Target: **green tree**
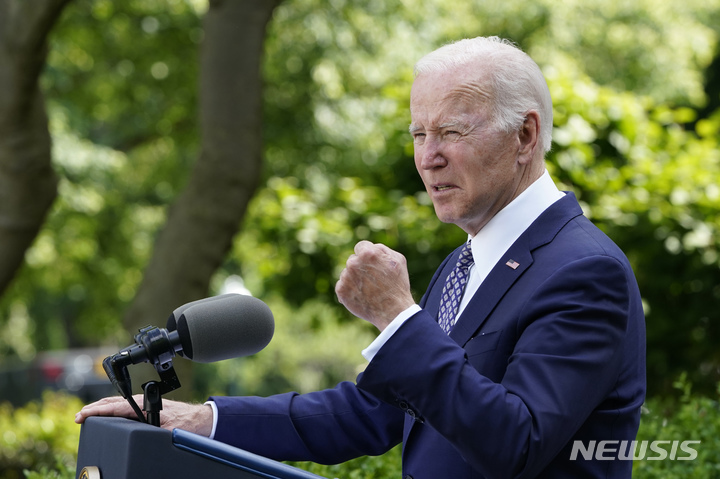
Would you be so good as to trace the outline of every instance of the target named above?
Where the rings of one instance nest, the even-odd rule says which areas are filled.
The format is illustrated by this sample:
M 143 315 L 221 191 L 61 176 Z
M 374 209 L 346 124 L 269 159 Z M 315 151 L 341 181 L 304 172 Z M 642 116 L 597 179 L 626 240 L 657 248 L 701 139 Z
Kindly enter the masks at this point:
M 92 141 L 133 153 L 129 155 L 108 154 L 105 166 L 66 150 L 61 202 L 55 231 L 38 239 L 38 248 L 29 254 L 37 263 L 55 271 L 45 271 L 40 286 L 55 287 L 44 312 L 42 302 L 29 308 L 27 302 L 9 306 L 14 317 L 42 316 L 59 303 L 59 313 L 49 314 L 49 321 L 62 324 L 52 332 L 64 331 L 71 345 L 81 343 L 82 315 L 71 303 L 83 303 L 94 291 L 88 291 L 94 275 L 109 277 L 110 288 L 120 282 L 120 291 L 107 291 L 117 315 L 119 300 L 133 298 L 124 320 L 129 331 L 162 317 L 179 304 L 207 295 L 210 278 L 226 253 L 258 183 L 261 170 L 261 95 L 260 62 L 266 24 L 277 2 L 255 1 L 211 1 L 201 31 L 196 8 L 179 2 L 148 2 L 119 5 L 106 1 L 74 3 L 52 43 L 46 87 L 55 103 L 59 137 L 70 136 L 64 146 L 81 146 L 63 127 L 65 123 Z M 183 102 L 196 96 L 185 84 L 190 75 L 199 73 L 199 133 L 186 143 L 201 151 L 190 176 L 172 166 L 171 183 L 153 184 L 152 168 L 141 164 L 149 160 L 165 168 L 180 155 L 169 132 L 177 128 L 179 138 L 196 122 L 187 118 L 195 109 L 174 105 L 175 97 L 164 90 L 174 85 Z M 104 223 L 88 216 L 109 214 L 110 229 L 127 222 L 127 241 L 138 221 L 146 226 L 133 240 L 141 243 L 135 255 L 116 254 L 124 245 L 113 244 L 114 232 L 97 229 Z M 102 195 L 118 187 L 116 174 L 133 173 L 139 163 L 147 176 L 136 177 L 141 187 L 128 180 L 129 190 Z M 20 25 L 26 8 L 12 9 L 14 2 L 5 2 L 5 25 Z M 41 27 L 51 28 L 63 2 L 44 2 L 37 11 L 51 10 Z M 171 198 L 175 199 L 150 255 L 148 243 L 165 215 L 164 208 Z M 63 263 L 63 247 L 68 247 L 68 277 L 56 277 L 58 263 Z M 190 51 L 191 63 L 196 64 L 196 45 L 202 36 L 200 68 L 184 68 Z M 164 45 L 160 58 L 143 54 L 140 45 L 150 50 Z M 34 65 L 36 86 L 44 57 L 38 56 Z M 41 156 L 47 167 L 50 162 L 49 139 Z M 121 207 L 128 196 L 139 209 Z M 119 44 L 118 52 L 105 56 L 108 47 Z M 144 275 L 135 274 L 149 256 Z M 47 131 L 47 124 L 42 116 L 35 122 Z M 159 154 L 170 157 L 167 163 L 155 160 Z M 88 11 L 100 22 L 86 22 Z M 24 51 L 19 50 L 17 63 L 22 66 Z M 10 121 L 14 119 L 12 110 L 4 111 Z M 92 156 L 98 148 L 84 148 Z M 118 264 L 118 259 L 128 259 L 128 264 Z M 122 288 L 131 290 L 123 298 Z M 88 271 L 75 269 L 86 264 Z M 106 197 L 112 208 L 105 209 Z M 14 255 L 22 259 L 22 249 Z M 176 66 L 182 75 L 174 76 Z
M 550 171 L 565 189 L 577 192 L 588 214 L 619 243 L 631 259 L 639 279 L 647 310 L 650 384 L 652 391 L 670 390 L 670 378 L 684 370 L 692 371 L 698 387 L 712 388 L 718 378 L 717 340 L 719 319 L 712 305 L 718 294 L 718 207 L 715 180 L 718 176 L 717 112 L 697 116 L 707 99 L 703 73 L 712 63 L 718 41 L 718 2 L 673 3 L 557 2 L 467 2 L 450 6 L 432 2 L 375 3 L 338 1 L 325 5 L 308 1 L 286 3 L 278 9 L 268 38 L 266 115 L 272 135 L 267 142 L 266 157 L 270 178 L 253 202 L 245 227 L 221 276 L 240 273 L 256 293 L 280 292 L 295 307 L 316 296 L 337 307 L 339 317 L 348 317 L 335 301 L 332 286 L 355 241 L 365 239 L 382 242 L 407 254 L 416 295 L 421 294 L 437 263 L 463 239 L 458 229 L 437 222 L 414 169 L 409 135 L 407 103 L 414 59 L 449 39 L 492 33 L 515 39 L 539 62 L 549 80 L 555 104 L 556 141 L 548 158 Z
M 0 294 L 4 291 L 22 263 L 23 255 L 36 236 L 56 195 L 57 178 L 50 164 L 50 136 L 47 126 L 45 101 L 37 83 L 46 58 L 46 37 L 68 0 L 45 1 L 40 9 L 30 3 L 4 1 L 0 3 L 0 68 L 0 242 Z
M 416 295 L 421 294 L 435 266 L 463 238 L 459 229 L 438 223 L 414 169 L 407 127 L 412 65 L 418 57 L 445 42 L 462 37 L 495 34 L 514 39 L 541 64 L 555 98 L 556 141 L 548 163 L 554 178 L 579 195 L 587 211 L 627 252 L 637 272 L 648 311 L 651 384 L 659 390 L 676 369 L 694 370 L 698 385 L 717 377 L 717 314 L 711 306 L 717 295 L 717 195 L 713 180 L 717 170 L 717 95 L 705 73 L 716 70 L 719 1 L 655 2 L 585 1 L 483 2 L 320 0 L 289 0 L 272 11 L 262 64 L 263 94 L 247 95 L 262 102 L 264 155 L 265 173 L 229 255 L 210 281 L 210 294 L 221 290 L 225 280 L 239 273 L 256 296 L 282 302 L 281 313 L 297 311 L 311 298 L 329 307 L 342 323 L 350 318 L 334 300 L 333 284 L 354 243 L 361 238 L 383 242 L 407 255 Z M 210 24 L 202 24 L 207 3 L 173 0 L 116 3 L 105 0 L 75 0 L 54 28 L 41 85 L 48 102 L 55 168 L 60 178 L 59 197 L 27 257 L 25 267 L 2 299 L 0 350 L 31 356 L 33 349 L 97 343 L 99 337 L 122 344 L 128 341 L 118 316 L 126 310 L 126 325 L 160 322 L 179 303 L 203 294 L 229 240 L 230 229 L 217 236 L 213 227 L 177 228 L 182 232 L 204 234 L 218 240 L 212 254 L 195 245 L 174 256 L 170 251 L 188 238 L 171 240 L 165 219 L 180 217 L 166 206 L 195 188 L 190 171 L 208 158 L 197 124 L 199 96 L 200 63 L 195 60 L 199 44 L 209 40 Z M 201 191 L 228 216 L 217 223 L 230 224 L 242 216 L 242 203 L 216 197 L 214 183 Z M 155 296 L 143 285 L 153 285 L 177 295 L 153 302 L 158 309 L 144 317 L 137 308 Z M 330 315 L 309 313 L 308 328 L 318 330 Z M 211 260 L 198 269 L 181 262 L 200 255 Z M 174 265 L 174 272 L 157 275 L 156 265 Z M 211 2 L 206 22 L 225 2 Z M 154 247 L 156 238 L 173 243 L 174 248 Z M 244 170 L 227 168 L 220 181 Z M 231 42 L 227 55 L 243 50 Z
M 539 62 L 548 80 L 555 103 L 555 144 L 548 158 L 550 171 L 563 188 L 576 192 L 589 216 L 625 249 L 636 271 L 647 310 L 649 385 L 653 394 L 672 393 L 670 380 L 686 369 L 697 389 L 715 396 L 719 367 L 720 318 L 714 306 L 720 296 L 719 96 L 717 86 L 720 4 L 719 0 L 647 1 L 602 0 L 449 2 L 438 0 L 288 0 L 273 9 L 274 2 L 177 0 L 128 1 L 90 0 L 29 2 L 0 0 L 0 183 L 0 279 L 15 276 L 0 300 L 0 354 L 31 358 L 38 349 L 111 343 L 123 346 L 139 324 L 160 324 L 172 308 L 194 297 L 217 293 L 237 275 L 273 309 L 279 326 L 268 350 L 251 358 L 201 366 L 195 394 L 269 394 L 288 390 L 309 391 L 352 378 L 364 365 L 357 351 L 374 336 L 372 328 L 351 318 L 335 300 L 332 285 L 357 239 L 384 242 L 407 255 L 415 297 L 421 295 L 435 267 L 465 236 L 456 227 L 439 223 L 414 169 L 408 125 L 408 100 L 414 60 L 437 46 L 457 38 L 493 34 L 513 39 Z M 220 64 L 228 77 L 253 76 L 252 87 L 217 86 L 203 74 Z M 173 202 L 182 203 L 219 226 L 183 226 Z M 705 401 L 681 410 L 690 429 L 718 404 Z M 204 103 L 221 104 L 221 127 L 208 123 Z M 258 38 L 267 21 L 265 43 L 245 51 L 243 32 Z M 229 124 L 234 132 L 216 150 L 208 143 Z M 245 191 L 237 197 L 220 197 L 223 181 Z M 647 428 L 649 438 L 664 427 L 665 417 L 653 417 Z M 148 287 L 157 287 L 175 295 L 153 303 Z M 169 235 L 171 231 L 211 236 L 213 241 L 186 238 Z M 200 47 L 225 56 L 202 64 Z M 191 190 L 216 206 L 186 202 Z M 19 187 L 18 171 L 38 186 Z M 234 94 L 254 103 L 233 108 Z M 253 167 L 226 166 L 244 156 Z M 197 269 L 182 261 L 203 257 L 206 261 Z M 243 217 L 244 206 L 255 184 L 260 185 Z M 138 309 L 151 301 L 157 309 L 146 314 Z M 177 269 L 163 274 L 153 268 L 166 265 Z M 260 178 L 256 163 L 262 153 L 264 170 Z M 241 217 L 243 230 L 229 241 Z M 247 21 L 255 28 L 229 28 Z M 24 252 L 42 223 L 31 249 Z M 257 127 L 262 108 L 263 130 Z

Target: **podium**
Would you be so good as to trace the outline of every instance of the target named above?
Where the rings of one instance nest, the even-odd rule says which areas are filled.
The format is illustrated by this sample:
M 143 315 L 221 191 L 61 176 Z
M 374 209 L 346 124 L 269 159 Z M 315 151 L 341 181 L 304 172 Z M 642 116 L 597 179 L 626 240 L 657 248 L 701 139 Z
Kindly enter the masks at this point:
M 252 478 L 279 479 L 328 479 L 282 463 L 179 429 L 168 431 L 157 427 L 123 418 L 107 417 L 88 417 L 82 426 L 79 444 L 76 478 L 127 479 L 178 479 L 189 478 L 248 479 Z

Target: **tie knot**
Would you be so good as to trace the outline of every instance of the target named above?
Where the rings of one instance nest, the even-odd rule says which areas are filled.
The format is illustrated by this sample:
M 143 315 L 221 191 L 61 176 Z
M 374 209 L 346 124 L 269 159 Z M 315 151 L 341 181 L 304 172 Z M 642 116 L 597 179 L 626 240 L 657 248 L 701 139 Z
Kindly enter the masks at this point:
M 462 267 L 466 269 L 474 262 L 470 242 L 466 242 L 461 251 L 460 254 L 457 265 L 458 267 Z

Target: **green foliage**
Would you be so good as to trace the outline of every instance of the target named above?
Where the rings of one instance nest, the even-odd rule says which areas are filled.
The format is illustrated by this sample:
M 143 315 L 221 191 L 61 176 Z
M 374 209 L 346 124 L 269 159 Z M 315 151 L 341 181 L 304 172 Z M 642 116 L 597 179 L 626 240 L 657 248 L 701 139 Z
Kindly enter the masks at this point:
M 493 33 L 515 39 L 541 64 L 550 85 L 555 107 L 555 140 L 548 167 L 564 189 L 576 192 L 585 210 L 628 254 L 638 277 L 648 317 L 649 383 L 652 392 L 671 390 L 668 379 L 687 369 L 700 389 L 711 390 L 720 377 L 720 354 L 714 346 L 720 339 L 720 318 L 712 300 L 720 297 L 719 239 L 720 207 L 716 179 L 720 177 L 719 116 L 700 118 L 695 107 L 704 103 L 702 71 L 710 65 L 717 39 L 717 2 L 569 2 L 536 2 L 530 7 L 520 1 L 451 4 L 424 2 L 420 10 L 434 20 L 417 15 L 412 2 L 322 2 L 309 0 L 285 3 L 278 9 L 266 47 L 267 185 L 255 199 L 224 272 L 242 275 L 252 291 L 261 296 L 276 291 L 296 306 L 313 297 L 337 308 L 337 315 L 348 316 L 334 301 L 332 286 L 355 242 L 364 239 L 387 244 L 407 255 L 415 296 L 420 297 L 436 265 L 463 239 L 460 230 L 438 222 L 415 171 L 407 125 L 412 62 L 447 39 Z M 376 18 L 371 27 L 365 28 L 368 16 Z M 659 38 L 678 38 L 672 44 Z
M 633 477 L 640 479 L 670 478 L 695 479 L 713 479 L 720 476 L 720 405 L 717 400 L 700 395 L 691 395 L 691 387 L 684 373 L 674 386 L 682 392 L 681 398 L 676 401 L 658 398 L 651 399 L 645 406 L 637 441 L 665 440 L 670 441 L 701 441 L 692 445 L 697 452 L 697 459 L 685 461 L 675 460 L 643 460 L 634 462 Z M 720 383 L 715 391 L 720 395 Z
M 49 53 L 42 84 L 48 102 L 54 165 L 60 177 L 59 197 L 32 249 L 27 253 L 25 266 L 0 302 L 0 354 L 32 359 L 36 350 L 125 342 L 127 335 L 120 322 L 121 313 L 133 297 L 152 249 L 155 233 L 164 221 L 166 205 L 182 187 L 199 145 L 196 123 L 197 50 L 202 34 L 199 8 L 193 2 L 156 0 L 145 2 L 114 2 L 106 0 L 76 0 L 70 3 L 50 36 Z
M 380 186 L 369 186 L 358 177 L 337 177 L 334 184 L 327 180 L 327 175 L 319 169 L 307 169 L 306 175 L 316 177 L 302 189 L 295 178 L 271 177 L 266 188 L 258 194 L 252 203 L 244 231 L 236 240 L 233 260 L 243 267 L 238 271 L 244 277 L 250 290 L 261 296 L 268 293 L 282 294 L 291 304 L 300 305 L 309 298 L 318 297 L 327 303 L 339 308 L 337 314 L 344 315 L 334 296 L 334 285 L 346 259 L 357 241 L 364 239 L 383 243 L 402 252 L 407 256 L 417 299 L 423 292 L 435 268 L 447 254 L 449 245 L 462 242 L 464 235 L 459 229 L 438 223 L 425 193 L 407 195 L 398 190 L 388 192 Z
M 497 34 L 515 40 L 539 62 L 548 79 L 555 103 L 556 141 L 548 161 L 552 175 L 567 188 L 576 192 L 588 214 L 628 253 L 637 274 L 647 310 L 649 382 L 652 391 L 669 391 L 669 378 L 686 369 L 697 388 L 710 392 L 720 377 L 720 318 L 714 304 L 720 296 L 718 146 L 720 114 L 704 107 L 719 104 L 715 85 L 720 0 L 626 2 L 613 0 L 447 2 L 439 0 L 372 1 L 362 0 L 286 0 L 276 9 L 265 44 L 264 95 L 265 186 L 258 193 L 231 252 L 212 285 L 212 293 L 220 291 L 226 278 L 240 274 L 253 294 L 265 299 L 283 297 L 289 309 L 339 324 L 336 335 L 356 334 L 354 326 L 345 331 L 342 324 L 355 322 L 334 299 L 333 285 L 356 240 L 384 242 L 407 256 L 415 298 L 419 299 L 436 265 L 464 238 L 459 229 L 438 222 L 414 168 L 408 128 L 408 99 L 414 60 L 442 43 L 462 37 Z M 49 105 L 55 165 L 61 179 L 60 196 L 10 290 L 0 300 L 0 355 L 31 359 L 38 350 L 111 343 L 128 343 L 119 318 L 135 293 L 169 203 L 183 187 L 198 148 L 196 92 L 204 1 L 174 0 L 130 1 L 74 0 L 52 32 L 42 86 Z M 273 375 L 264 390 L 290 383 Z M 306 324 L 317 331 L 319 319 Z
M 370 324 L 358 321 L 345 325 L 335 313 L 335 309 L 320 301 L 308 301 L 298 308 L 279 298 L 275 297 L 266 300 L 274 314 L 276 325 L 273 341 L 260 353 L 253 356 L 204 365 L 196 365 L 196 388 L 202 391 L 198 399 L 211 395 L 257 395 L 262 396 L 290 391 L 306 392 L 333 387 L 338 381 L 349 380 L 353 381 L 366 363 L 360 352 L 371 343 L 375 335 Z
M 38 471 L 31 471 L 27 470 L 23 471 L 27 479 L 74 479 L 76 476 L 76 468 L 63 463 L 58 463 L 56 467 L 51 469 L 46 466 L 42 466 Z
M 334 298 L 333 285 L 356 240 L 382 242 L 406 255 L 417 300 L 436 266 L 464 237 L 459 229 L 438 222 L 413 166 L 408 101 L 414 60 L 441 44 L 462 37 L 498 35 L 514 39 L 540 64 L 549 82 L 555 105 L 555 142 L 547 163 L 552 175 L 564 188 L 576 192 L 587 214 L 627 252 L 637 274 L 647 312 L 649 386 L 652 393 L 672 393 L 671 379 L 684 370 L 697 391 L 712 396 L 720 377 L 720 316 L 716 305 L 720 296 L 720 115 L 717 85 L 720 0 L 638 1 L 605 0 L 448 2 L 441 0 L 287 0 L 276 10 L 265 45 L 264 82 L 265 185 L 256 196 L 227 261 L 211 284 L 215 294 L 235 275 L 241 275 L 252 292 L 269 303 L 279 324 L 271 346 L 255 357 L 198 367 L 197 394 L 269 394 L 293 389 L 303 392 L 353 379 L 364 363 L 358 353 L 376 334 L 369 326 L 351 317 Z M 77 0 L 71 2 L 53 31 L 42 86 L 48 102 L 56 168 L 61 178 L 59 197 L 12 287 L 0 300 L 0 355 L 31 359 L 38 350 L 129 341 L 119 319 L 134 294 L 170 201 L 182 189 L 199 146 L 196 117 L 198 55 L 204 1 L 156 0 L 143 1 Z M 23 468 L 35 469 L 27 477 L 72 477 L 69 458 L 77 444 L 78 428 L 65 419 L 78 407 L 68 398 L 53 395 L 19 410 L 0 406 L 1 467 L 18 477 Z M 651 398 L 638 438 L 702 439 L 697 461 L 642 461 L 636 464 L 635 477 L 718 477 L 718 407 L 716 401 L 687 393 L 679 400 Z M 399 452 L 333 467 L 307 466 L 325 477 L 399 477 Z
M 649 385 L 651 392 L 670 391 L 671 385 L 666 378 L 676 377 L 681 371 L 689 371 L 694 383 L 706 392 L 711 392 L 719 378 L 720 355 L 715 345 L 720 338 L 720 317 L 717 310 L 706 306 L 720 298 L 720 234 L 720 191 L 716 183 L 720 174 L 720 148 L 717 141 L 719 129 L 717 120 L 709 119 L 697 123 L 697 132 L 686 128 L 687 110 L 656 103 L 649 98 L 620 93 L 595 85 L 583 75 L 557 71 L 548 75 L 556 104 L 554 149 L 549 158 L 551 172 L 568 189 L 575 191 L 589 217 L 618 243 L 631 260 L 644 298 L 647 320 Z
M 73 421 L 74 414 L 82 407 L 80 399 L 61 393 L 45 392 L 42 402 L 33 402 L 21 408 L 14 409 L 8 403 L 0 404 L 0 478 L 5 479 L 22 478 L 24 470 L 33 470 L 27 477 L 74 477 L 74 472 L 80 429 Z
M 327 478 L 352 479 L 396 479 L 402 476 L 401 458 L 402 446 L 398 445 L 386 453 L 380 456 L 358 458 L 338 465 L 324 465 L 307 462 L 289 462 L 289 464 L 299 468 Z
M 195 123 L 198 46 L 202 38 L 200 15 L 203 11 L 192 2 L 177 0 L 161 0 L 118 2 L 107 0 L 74 0 L 67 7 L 50 40 L 50 50 L 43 82 L 53 108 L 62 111 L 70 127 L 82 137 L 124 152 L 159 138 L 172 136 L 186 146 L 197 141 Z

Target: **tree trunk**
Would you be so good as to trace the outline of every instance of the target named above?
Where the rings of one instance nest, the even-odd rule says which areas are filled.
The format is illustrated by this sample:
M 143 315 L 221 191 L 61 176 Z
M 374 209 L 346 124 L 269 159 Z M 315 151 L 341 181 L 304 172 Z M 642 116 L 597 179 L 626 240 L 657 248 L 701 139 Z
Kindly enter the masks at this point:
M 211 277 L 224 260 L 261 177 L 262 150 L 261 123 L 262 94 L 261 63 L 266 26 L 279 0 L 216 0 L 210 2 L 210 8 L 204 20 L 204 37 L 201 54 L 200 100 L 200 118 L 202 138 L 202 151 L 186 188 L 170 208 L 167 222 L 155 241 L 153 254 L 135 298 L 124 316 L 124 324 L 131 333 L 148 324 L 164 326 L 164 321 L 173 309 L 187 302 L 207 296 Z M 189 387 L 188 370 L 179 375 L 182 383 Z M 185 369 L 186 360 L 175 361 L 175 367 Z
M 28 2 L 21 0 L 0 0 L 0 295 L 8 286 L 23 262 L 25 253 L 34 240 L 57 194 L 57 177 L 51 165 L 51 143 L 44 101 L 38 85 L 39 76 L 45 63 L 47 50 L 46 37 L 69 0 L 49 0 Z

